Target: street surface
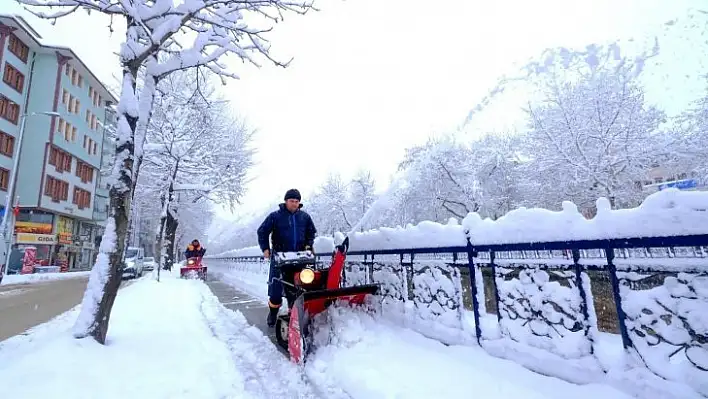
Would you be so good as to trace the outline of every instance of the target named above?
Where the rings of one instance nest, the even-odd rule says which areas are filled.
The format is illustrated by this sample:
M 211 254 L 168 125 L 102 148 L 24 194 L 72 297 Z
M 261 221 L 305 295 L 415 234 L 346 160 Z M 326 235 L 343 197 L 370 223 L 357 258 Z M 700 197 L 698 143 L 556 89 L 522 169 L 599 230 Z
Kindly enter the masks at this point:
M 83 296 L 87 284 L 88 278 L 77 278 L 73 279 L 56 280 L 30 284 L 17 284 L 0 286 L 0 336 L 0 341 L 21 333 L 32 327 L 45 322 L 79 304 Z

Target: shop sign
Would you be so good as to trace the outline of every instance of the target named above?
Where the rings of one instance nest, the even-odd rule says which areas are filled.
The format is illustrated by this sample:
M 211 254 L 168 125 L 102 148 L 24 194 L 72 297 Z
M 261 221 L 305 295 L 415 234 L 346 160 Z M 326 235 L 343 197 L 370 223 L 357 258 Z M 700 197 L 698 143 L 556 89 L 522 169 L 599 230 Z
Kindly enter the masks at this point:
M 37 234 L 21 233 L 17 233 L 16 244 L 38 244 L 53 245 L 57 243 L 56 236 L 51 234 Z
M 57 222 L 58 240 L 60 244 L 70 245 L 74 243 L 73 242 L 74 220 L 63 216 L 59 216 Z
M 73 237 L 71 233 L 58 233 L 58 240 L 59 244 L 62 244 L 69 245 L 73 244 Z
M 31 222 L 21 221 L 15 221 L 15 233 L 23 233 L 36 234 L 47 235 L 52 233 L 53 228 L 52 224 Z

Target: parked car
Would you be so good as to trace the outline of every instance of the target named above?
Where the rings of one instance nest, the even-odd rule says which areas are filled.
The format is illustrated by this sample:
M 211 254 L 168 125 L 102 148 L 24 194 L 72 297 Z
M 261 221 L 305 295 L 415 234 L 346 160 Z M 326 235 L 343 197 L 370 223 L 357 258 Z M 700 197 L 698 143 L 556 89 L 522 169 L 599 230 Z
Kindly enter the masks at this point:
M 125 264 L 122 276 L 124 278 L 137 278 L 142 276 L 144 269 L 144 249 L 137 247 L 127 247 L 125 255 Z
M 155 269 L 157 266 L 154 257 L 145 257 L 143 261 L 143 270 L 147 271 L 151 271 Z

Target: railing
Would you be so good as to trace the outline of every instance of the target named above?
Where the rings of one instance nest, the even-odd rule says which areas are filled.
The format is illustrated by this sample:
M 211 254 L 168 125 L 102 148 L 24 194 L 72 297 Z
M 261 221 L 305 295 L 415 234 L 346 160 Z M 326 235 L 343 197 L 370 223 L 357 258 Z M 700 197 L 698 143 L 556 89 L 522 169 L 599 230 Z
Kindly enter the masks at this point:
M 578 369 L 608 373 L 614 367 L 604 358 L 608 345 L 617 344 L 626 365 L 643 368 L 664 379 L 687 384 L 704 396 L 708 396 L 708 235 L 510 244 L 457 247 L 351 251 L 347 256 L 346 285 L 381 283 L 382 304 L 391 312 L 406 316 L 421 332 L 452 343 L 463 340 L 466 334 L 490 351 L 501 337 L 512 343 L 517 350 L 549 353 Z M 255 269 L 267 274 L 267 266 L 260 257 L 219 258 L 240 270 Z M 547 365 L 521 361 L 541 372 L 563 373 L 552 362 Z M 329 261 L 330 254 L 317 254 L 320 261 Z M 472 313 L 473 323 L 466 323 L 466 312 Z

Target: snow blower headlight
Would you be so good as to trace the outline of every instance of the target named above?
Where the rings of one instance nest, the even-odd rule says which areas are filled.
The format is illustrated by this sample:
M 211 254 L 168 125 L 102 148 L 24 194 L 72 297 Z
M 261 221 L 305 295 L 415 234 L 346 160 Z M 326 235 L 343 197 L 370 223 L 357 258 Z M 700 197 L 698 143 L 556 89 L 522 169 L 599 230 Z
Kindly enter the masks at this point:
M 188 265 L 192 265 L 196 262 L 195 261 L 191 259 L 187 261 Z
M 309 284 L 313 282 L 315 278 L 315 274 L 313 270 L 308 268 L 304 268 L 300 273 L 300 281 L 304 284 Z

